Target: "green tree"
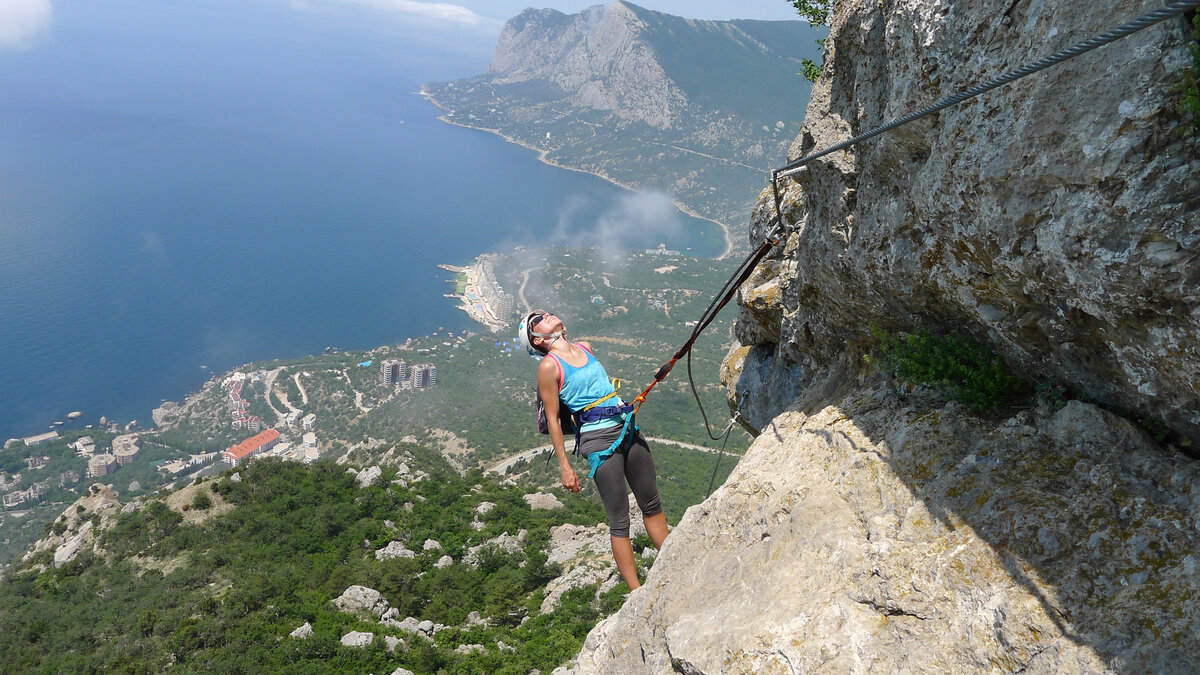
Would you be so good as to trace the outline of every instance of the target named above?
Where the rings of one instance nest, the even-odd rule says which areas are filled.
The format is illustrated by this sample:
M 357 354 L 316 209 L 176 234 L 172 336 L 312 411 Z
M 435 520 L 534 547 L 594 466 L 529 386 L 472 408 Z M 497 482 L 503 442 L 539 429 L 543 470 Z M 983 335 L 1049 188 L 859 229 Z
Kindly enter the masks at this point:
M 206 490 L 197 490 L 192 501 L 192 507 L 199 510 L 206 510 L 212 506 L 212 502 L 211 498 Z
M 794 6 L 800 16 L 808 21 L 812 25 L 829 26 L 829 18 L 832 11 L 837 5 L 838 0 L 786 0 Z M 806 58 L 802 59 L 802 69 L 800 73 L 803 77 L 811 82 L 815 82 L 820 76 L 824 63 L 824 52 L 823 50 L 822 64 L 818 65 L 814 60 Z M 824 40 L 818 40 L 817 44 L 824 50 Z

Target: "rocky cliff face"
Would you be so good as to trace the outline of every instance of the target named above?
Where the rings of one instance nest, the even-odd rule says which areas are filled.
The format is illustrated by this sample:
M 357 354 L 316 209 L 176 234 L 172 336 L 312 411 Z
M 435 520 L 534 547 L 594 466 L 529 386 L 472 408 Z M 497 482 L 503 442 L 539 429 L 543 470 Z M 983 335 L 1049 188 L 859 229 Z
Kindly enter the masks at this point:
M 757 396 L 749 409 L 760 423 L 790 404 L 790 384 L 821 370 L 874 323 L 890 328 L 925 326 L 966 330 L 995 347 L 1011 365 L 1110 405 L 1161 420 L 1200 441 L 1200 185 L 1200 157 L 1195 139 L 1176 135 L 1172 85 L 1186 58 L 1183 29 L 1167 23 L 819 162 L 785 187 L 785 219 L 796 228 L 776 262 L 759 271 L 749 302 L 745 303 L 738 339 L 751 348 L 746 365 L 780 395 Z M 1016 1 L 1006 9 L 989 3 L 843 2 L 826 76 L 816 90 L 792 157 L 821 148 L 1084 39 L 1151 9 L 1153 2 L 1123 0 L 1104 13 L 1086 12 L 1074 3 Z M 770 199 L 760 201 L 752 228 L 759 233 L 774 210 Z M 746 376 L 738 392 L 762 389 L 754 376 Z
M 596 6 L 571 17 L 549 9 L 529 9 L 505 24 L 489 67 L 489 73 L 498 85 L 537 80 L 555 85 L 572 105 L 611 112 L 623 120 L 643 122 L 657 128 L 666 129 L 679 124 L 689 101 L 676 83 L 667 76 L 649 44 L 640 34 L 646 27 L 629 5 L 618 1 L 610 7 Z
M 885 387 L 857 382 L 850 392 L 809 415 L 795 410 L 777 417 L 713 498 L 689 510 L 667 541 L 646 582 L 618 613 L 593 629 L 578 660 L 576 673 L 636 673 L 971 672 L 1183 672 L 1196 667 L 1200 589 L 1200 467 L 1192 460 L 1165 457 L 1126 421 L 1078 401 L 1057 412 L 1033 411 L 996 424 L 915 395 L 905 402 Z
M 55 567 L 60 567 L 74 560 L 80 552 L 90 548 L 93 553 L 99 553 L 97 534 L 123 508 L 112 486 L 97 483 L 90 486 L 86 494 L 69 507 L 53 522 L 61 528 L 57 533 L 48 533 L 46 537 L 36 542 L 21 559 L 20 564 L 32 563 L 39 569 L 45 569 L 47 565 L 37 562 L 46 551 L 54 551 L 50 563 Z
M 795 229 L 743 289 L 735 343 L 723 369 L 732 402 L 762 433 L 723 488 L 688 513 L 669 538 L 645 586 L 589 636 L 577 672 L 949 672 L 1175 672 L 1193 670 L 1200 643 L 1200 468 L 1195 460 L 1156 446 L 1141 430 L 1103 408 L 1136 410 L 1196 439 L 1200 424 L 1200 162 L 1195 141 L 1175 135 L 1170 86 L 1185 54 L 1181 27 L 1162 24 L 1121 43 L 821 162 L 785 186 L 785 219 Z M 1102 14 L 1063 0 L 1019 0 L 1010 3 L 842 0 L 834 18 L 829 62 L 790 156 L 829 145 L 1148 11 L 1153 3 L 1120 0 Z M 986 419 L 888 380 L 862 362 L 871 323 L 893 329 L 955 329 L 973 334 L 1026 374 L 1087 395 L 1099 406 L 1078 401 Z M 751 238 L 761 238 L 774 209 L 764 191 L 751 222 Z

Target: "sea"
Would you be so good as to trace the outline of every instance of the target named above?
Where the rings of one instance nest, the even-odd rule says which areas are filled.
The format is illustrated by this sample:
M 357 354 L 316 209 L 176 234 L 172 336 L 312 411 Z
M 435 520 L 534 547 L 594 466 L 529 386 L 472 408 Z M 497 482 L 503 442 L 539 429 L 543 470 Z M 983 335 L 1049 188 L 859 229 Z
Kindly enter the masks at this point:
M 107 418 L 149 426 L 151 410 L 165 400 L 180 400 L 215 374 L 251 361 L 318 353 L 327 347 L 363 349 L 442 331 L 480 330 L 445 294 L 453 289 L 438 263 L 465 264 L 483 252 L 555 243 L 599 243 L 635 249 L 661 244 L 699 256 L 718 256 L 724 248 L 719 227 L 676 211 L 668 195 L 631 193 L 590 175 L 547 166 L 532 152 L 489 133 L 441 123 L 438 110 L 417 93 L 421 84 L 483 73 L 493 39 L 460 40 L 397 24 L 370 4 L 260 0 L 107 0 L 103 3 L 55 2 L 51 28 L 25 48 L 0 49 L 0 440 L 40 433 L 75 409 L 84 415 L 66 429 Z

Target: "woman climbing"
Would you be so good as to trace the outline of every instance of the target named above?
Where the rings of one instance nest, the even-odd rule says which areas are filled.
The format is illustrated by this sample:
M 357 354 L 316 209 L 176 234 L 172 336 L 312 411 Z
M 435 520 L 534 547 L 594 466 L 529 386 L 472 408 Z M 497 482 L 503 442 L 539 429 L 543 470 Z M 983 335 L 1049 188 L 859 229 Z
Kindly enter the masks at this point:
M 572 413 L 578 428 L 576 452 L 589 460 L 595 482 L 609 518 L 611 547 L 619 572 L 631 590 L 639 587 L 629 529 L 629 512 L 626 481 L 632 490 L 642 513 L 647 532 L 656 548 L 660 548 L 669 531 L 658 495 L 654 463 L 644 437 L 627 417 L 629 409 L 615 394 L 614 386 L 587 342 L 572 342 L 566 338 L 566 329 L 559 317 L 543 310 L 535 310 L 525 315 L 519 325 L 519 342 L 533 355 L 542 355 L 537 375 L 538 389 L 544 403 L 548 431 L 560 466 L 562 487 L 573 492 L 580 491 L 580 481 L 569 461 L 559 417 L 559 408 L 562 404 Z

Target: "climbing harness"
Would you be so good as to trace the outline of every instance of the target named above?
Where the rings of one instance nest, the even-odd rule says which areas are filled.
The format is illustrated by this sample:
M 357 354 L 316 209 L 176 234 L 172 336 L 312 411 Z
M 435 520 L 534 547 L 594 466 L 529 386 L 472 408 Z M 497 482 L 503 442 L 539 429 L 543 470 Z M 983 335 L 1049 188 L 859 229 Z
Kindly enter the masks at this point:
M 621 433 L 608 448 L 586 455 L 590 468 L 589 478 L 593 478 L 600 465 L 615 452 L 624 452 L 628 449 L 627 439 L 632 440 L 631 429 L 634 435 L 640 430 L 634 422 L 634 406 L 618 402 L 618 405 L 600 405 L 617 397 L 622 383 L 619 378 L 610 378 L 612 392 L 593 400 L 572 413 L 560 397 L 558 417 L 563 435 L 574 432 L 575 438 L 574 453 L 579 454 L 584 425 L 619 416 L 623 417 Z M 541 434 L 549 434 L 549 426 L 540 389 L 536 389 L 536 413 L 538 429 Z M 560 368 L 559 391 L 566 385 L 566 374 L 558 357 L 547 353 L 544 357 L 555 358 Z M 539 335 L 526 326 L 535 312 L 531 312 L 520 322 L 521 334 Z M 590 351 L 585 348 L 590 359 L 594 359 Z M 553 452 L 547 454 L 547 466 Z
M 788 234 L 783 221 L 779 179 L 791 177 L 806 169 L 811 162 L 980 95 L 994 89 L 1119 40 L 1156 24 L 1200 7 L 1200 0 L 1179 0 L 1089 39 L 942 100 L 930 106 L 896 119 L 820 151 L 792 160 L 770 172 L 775 211 L 761 245 L 746 258 L 706 308 L 688 339 L 655 374 L 653 380 L 634 400 L 634 414 L 638 411 L 652 389 L 668 375 L 677 361 L 684 356 L 688 356 L 688 380 L 705 424 L 706 431 L 712 440 L 719 439 L 712 432 L 692 378 L 690 353 L 695 341 L 748 278 L 767 253 Z M 726 442 L 737 414 L 724 433 Z

